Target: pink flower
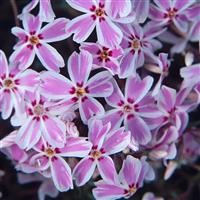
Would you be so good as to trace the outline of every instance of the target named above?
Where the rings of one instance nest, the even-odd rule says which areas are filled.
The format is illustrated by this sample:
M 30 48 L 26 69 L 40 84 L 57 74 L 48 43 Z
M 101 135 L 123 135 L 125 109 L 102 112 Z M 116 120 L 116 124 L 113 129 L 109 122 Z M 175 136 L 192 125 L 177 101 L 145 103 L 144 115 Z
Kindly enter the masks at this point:
M 110 96 L 106 98 L 107 104 L 115 108 L 106 113 L 103 117 L 103 121 L 107 122 L 111 122 L 113 128 L 120 127 L 123 121 L 127 131 L 128 129 L 131 133 L 131 137 L 132 143 L 136 144 L 135 143 L 144 145 L 148 143 L 151 139 L 151 134 L 150 129 L 145 122 L 143 118 L 155 118 L 161 115 L 157 108 L 152 97 L 148 93 L 153 83 L 153 78 L 149 76 L 142 80 L 138 77 L 130 77 L 126 80 L 125 91 L 125 96 L 123 95 L 116 82 L 113 82 L 114 87 L 114 91 Z
M 109 0 L 107 3 L 103 1 L 97 0 L 89 0 L 86 2 L 82 0 L 67 0 L 67 2 L 71 7 L 84 13 L 86 14 L 84 14 L 79 16 L 69 22 L 66 29 L 69 34 L 75 33 L 74 34 L 73 40 L 78 43 L 80 43 L 86 40 L 92 32 L 96 26 L 96 29 L 98 41 L 101 45 L 108 47 L 112 47 L 112 48 L 119 45 L 121 41 L 123 36 L 121 31 L 111 20 L 111 19 L 107 13 L 108 12 L 109 14 L 112 9 L 112 7 L 113 6 L 109 5 Z M 121 5 L 116 4 L 114 5 L 117 6 L 117 13 L 121 13 L 119 14 L 123 16 L 124 12 L 118 8 Z M 125 6 L 126 10 L 127 6 Z
M 55 147 L 63 147 L 65 143 L 66 133 L 66 127 L 63 121 L 61 121 L 57 116 L 56 118 L 56 113 L 51 111 L 51 109 L 49 109 L 48 105 L 53 105 L 48 100 L 41 96 L 36 92 L 34 93 L 28 93 L 26 96 L 26 118 L 21 122 L 21 126 L 18 131 L 16 139 L 16 143 L 23 149 L 30 149 L 38 142 L 42 135 L 46 141 L 51 145 Z
M 150 155 L 149 153 L 150 158 L 155 160 L 158 159 L 166 159 L 164 160 L 170 159 L 174 159 L 177 153 L 176 145 L 175 143 L 177 140 L 179 136 L 178 131 L 175 126 L 170 126 L 170 127 L 163 131 L 162 129 L 153 134 L 152 140 L 151 141 L 149 145 L 150 145 L 150 148 L 147 148 L 149 152 L 150 149 Z
M 101 200 L 105 200 L 103 199 L 110 200 L 119 199 L 124 197 L 125 198 L 130 198 L 138 189 L 142 187 L 144 180 L 144 179 L 149 180 L 155 179 L 154 178 L 154 173 L 152 169 L 148 163 L 146 162 L 144 157 L 140 160 L 129 155 L 124 161 L 121 169 L 118 176 L 118 180 L 115 182 L 108 182 L 104 180 L 103 180 L 96 182 L 96 186 L 98 186 L 94 189 L 93 190 L 93 194 L 96 199 Z
M 45 72 L 41 74 L 42 83 L 41 84 L 41 93 L 45 96 L 50 99 L 57 100 L 62 100 L 57 103 L 58 106 L 54 109 L 68 109 L 71 105 L 77 104 L 79 109 L 80 115 L 83 122 L 86 123 L 92 116 L 97 115 L 104 115 L 104 107 L 93 97 L 107 97 L 112 93 L 113 89 L 112 85 L 109 81 L 112 77 L 110 73 L 105 71 L 98 73 L 88 80 L 92 67 L 93 60 L 92 59 L 92 55 L 86 51 L 81 51 L 79 54 L 75 52 L 71 55 L 68 61 L 68 72 L 70 77 L 72 81 L 61 75 L 56 73 L 50 72 Z M 61 85 L 63 87 L 57 87 Z
M 30 69 L 29 70 L 21 71 L 16 67 L 18 66 L 13 66 L 9 67 L 7 61 L 6 57 L 3 51 L 0 51 L 0 109 L 2 118 L 5 119 L 9 118 L 11 114 L 13 109 L 15 110 L 15 114 L 19 116 L 23 113 L 24 109 L 23 105 L 24 101 L 23 97 L 25 92 L 30 91 L 34 91 L 36 86 L 39 82 L 39 78 L 38 73 Z
M 34 9 L 37 5 L 39 2 L 39 13 L 38 15 L 41 21 L 46 22 L 50 22 L 54 20 L 55 16 L 55 15 L 52 8 L 50 0 L 32 0 L 31 2 L 24 7 L 21 16 L 20 14 L 20 18 L 24 16 L 23 15 L 28 13 Z
M 155 21 L 155 24 L 156 22 L 158 26 L 162 26 L 167 25 L 173 23 L 174 26 L 179 30 L 183 32 L 187 32 L 188 24 L 187 18 L 186 13 L 187 15 L 187 10 L 191 5 L 195 3 L 195 0 L 173 0 L 175 1 L 167 0 L 154 0 L 154 3 L 158 6 L 156 6 L 153 4 L 151 4 L 149 16 L 151 20 Z
M 79 187 L 80 186 L 84 185 L 92 176 L 97 165 L 100 174 L 103 179 L 109 182 L 110 181 L 115 181 L 116 175 L 114 163 L 112 159 L 109 155 L 111 155 L 119 152 L 123 150 L 127 147 L 130 142 L 130 136 L 129 132 L 125 132 L 123 128 L 117 129 L 113 131 L 110 131 L 111 125 L 110 127 L 110 123 L 103 125 L 101 121 L 99 120 L 93 120 L 89 125 L 89 132 L 88 134 L 89 140 L 93 145 L 92 149 L 91 150 L 87 156 L 78 163 L 74 169 L 73 173 L 75 178 L 76 178 L 76 183 Z
M 104 47 L 97 43 L 82 43 L 80 48 L 89 52 L 93 55 L 93 67 L 96 68 L 100 68 L 102 67 L 110 71 L 112 75 L 119 74 L 120 68 L 118 59 L 123 55 L 123 52 L 121 48 L 119 47 L 114 48 L 110 48 Z
M 37 15 L 37 17 L 30 14 L 25 14 L 27 15 L 23 15 L 23 21 L 22 21 L 24 29 L 17 27 L 12 28 L 12 33 L 19 38 L 19 42 L 15 45 L 13 54 L 11 55 L 10 60 L 11 63 L 17 63 L 20 69 L 25 69 L 29 67 L 33 62 L 36 54 L 39 59 L 46 69 L 55 71 L 59 71 L 59 67 L 64 67 L 64 61 L 60 54 L 58 53 L 56 49 L 49 45 L 48 43 L 53 42 L 59 41 L 67 38 L 68 36 L 65 31 L 65 27 L 69 19 L 64 18 L 60 18 L 48 24 L 41 29 L 42 22 Z
M 155 56 L 152 52 L 162 47 L 162 45 L 159 41 L 154 39 L 154 37 L 158 36 L 159 34 L 165 30 L 166 29 L 157 28 L 150 23 L 148 23 L 143 28 L 139 25 L 138 24 L 130 25 L 122 25 L 122 30 L 124 34 L 124 36 L 121 45 L 122 49 L 124 49 L 124 55 L 122 58 L 120 65 L 121 70 L 120 73 L 120 78 L 125 78 L 129 76 L 133 75 L 136 73 L 136 69 L 140 67 L 144 64 L 145 57 L 149 57 L 155 60 Z
M 30 162 L 33 165 L 37 166 L 38 171 L 42 171 L 47 170 L 50 168 L 51 175 L 54 183 L 57 189 L 62 192 L 62 191 L 66 191 L 73 188 L 73 184 L 72 179 L 71 170 L 69 166 L 66 162 L 62 157 L 83 157 L 87 155 L 91 148 L 91 143 L 82 138 L 76 137 L 69 137 L 63 142 L 65 143 L 64 147 L 60 148 L 51 146 L 43 140 L 43 137 L 34 147 L 34 149 L 37 153 L 30 158 Z

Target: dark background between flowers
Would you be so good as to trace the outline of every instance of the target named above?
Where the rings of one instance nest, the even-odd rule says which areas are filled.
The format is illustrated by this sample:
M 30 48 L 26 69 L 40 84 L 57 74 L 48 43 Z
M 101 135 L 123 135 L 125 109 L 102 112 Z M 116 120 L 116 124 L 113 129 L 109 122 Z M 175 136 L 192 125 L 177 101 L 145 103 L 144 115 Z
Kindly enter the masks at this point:
M 184 166 L 177 170 L 169 180 L 165 181 L 162 179 L 164 171 L 164 167 L 160 168 L 156 173 L 157 179 L 150 183 L 145 184 L 143 188 L 138 191 L 131 199 L 140 200 L 143 194 L 150 191 L 155 192 L 155 195 L 162 196 L 167 200 L 200 200 L 200 171 L 194 169 L 190 166 Z M 40 182 L 34 182 L 24 185 L 20 185 L 17 181 L 16 172 L 11 161 L 6 158 L 1 152 L 0 155 L 0 170 L 5 171 L 5 175 L 0 178 L 0 190 L 3 194 L 2 200 L 37 200 L 37 192 Z M 21 13 L 23 7 L 30 1 L 26 0 L 0 0 L 0 47 L 5 53 L 8 58 L 13 51 L 13 47 L 16 42 L 16 37 L 11 34 L 11 28 L 15 26 L 19 23 L 21 25 L 20 21 L 17 20 L 13 10 L 17 9 L 18 14 Z M 93 199 L 91 190 L 94 186 L 92 182 L 91 182 L 80 188 L 75 187 L 75 189 L 64 193 L 60 193 L 56 200 L 88 200 Z M 170 74 L 164 83 L 167 85 L 175 88 L 180 84 L 181 80 L 179 73 L 179 69 L 184 66 L 184 59 L 183 55 L 175 54 L 171 65 Z M 71 19 L 79 14 L 78 12 L 69 7 L 65 0 L 52 0 L 52 5 L 57 18 L 60 17 L 65 17 Z M 72 36 L 66 40 L 58 42 L 52 45 L 58 50 L 65 60 L 65 63 L 67 63 L 68 58 L 74 50 L 78 51 L 78 44 L 75 44 L 72 40 Z M 0 139 L 1 139 L 15 129 L 10 125 L 9 118 L 7 121 L 0 119 Z M 200 128 L 200 108 L 199 108 L 190 114 L 190 124 L 196 123 Z M 198 44 L 192 44 L 191 42 L 189 49 L 191 51 L 195 54 L 195 61 L 200 63 L 200 58 L 198 52 Z M 83 135 L 87 134 L 87 127 L 83 126 L 79 119 L 74 122 Z M 40 63 L 36 58 L 32 66 L 35 70 L 40 71 L 43 69 Z M 171 46 L 164 43 L 163 49 L 155 53 L 164 52 L 168 52 Z M 61 73 L 67 76 L 67 72 L 66 67 L 61 70 Z M 95 33 L 87 40 L 90 41 L 95 41 Z M 34 11 L 36 15 L 38 12 L 37 8 Z M 100 100 L 104 105 L 105 103 L 101 98 Z M 123 85 L 124 81 L 123 80 L 119 82 Z M 48 197 L 45 199 L 49 200 L 52 199 Z M 198 160 L 196 164 L 200 164 Z

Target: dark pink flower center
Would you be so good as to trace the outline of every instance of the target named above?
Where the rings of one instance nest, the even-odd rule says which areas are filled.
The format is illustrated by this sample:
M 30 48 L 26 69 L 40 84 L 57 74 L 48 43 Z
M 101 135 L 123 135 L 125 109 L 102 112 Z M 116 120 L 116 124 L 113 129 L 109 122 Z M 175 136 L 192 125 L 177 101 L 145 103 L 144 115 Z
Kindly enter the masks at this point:
M 26 41 L 29 41 L 30 43 L 30 44 L 26 46 L 31 49 L 34 47 L 32 46 L 40 47 L 41 45 L 40 40 L 43 39 L 43 36 L 40 34 L 37 35 L 35 31 L 31 31 L 33 32 L 30 32 L 30 36 L 27 36 Z
M 178 9 L 174 8 L 169 8 L 167 13 L 164 14 L 164 18 L 169 18 L 170 20 L 177 16 L 177 13 Z
M 45 152 L 48 157 L 53 158 L 51 157 L 55 156 L 56 153 L 54 149 L 50 147 L 49 147 L 45 149 Z
M 99 3 L 99 7 L 97 7 L 94 5 L 89 9 L 93 12 L 95 13 L 90 16 L 94 19 L 92 20 L 96 20 L 98 18 L 100 22 L 105 20 L 105 18 L 104 18 L 106 13 L 105 12 L 104 8 L 104 4 Z
M 105 47 L 104 46 L 102 51 L 99 50 L 97 53 L 99 56 L 98 55 L 98 59 L 101 63 L 103 61 L 107 62 L 111 59 L 108 57 L 112 56 L 112 51 Z

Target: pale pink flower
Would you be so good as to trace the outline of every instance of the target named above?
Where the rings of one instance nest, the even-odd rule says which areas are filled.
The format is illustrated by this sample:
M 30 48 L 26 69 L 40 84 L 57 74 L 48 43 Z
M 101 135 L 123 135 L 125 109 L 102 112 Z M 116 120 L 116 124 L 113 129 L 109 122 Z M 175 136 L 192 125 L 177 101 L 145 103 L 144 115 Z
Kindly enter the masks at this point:
M 119 46 L 115 48 L 110 48 L 104 47 L 101 45 L 97 43 L 88 43 L 84 42 L 86 43 L 82 43 L 80 49 L 86 50 L 87 51 L 91 53 L 93 57 L 93 68 L 104 68 L 111 72 L 112 75 L 119 74 L 120 68 L 119 62 L 119 58 L 123 55 L 123 51 L 120 46 Z
M 126 148 L 130 142 L 130 133 L 124 131 L 124 128 L 117 129 L 113 131 L 110 131 L 110 123 L 104 124 L 99 120 L 93 120 L 89 125 L 89 134 L 88 132 L 89 141 L 94 145 L 88 155 L 81 160 L 76 166 L 73 171 L 74 176 L 76 180 L 76 185 L 80 186 L 84 185 L 92 176 L 95 170 L 96 166 L 97 166 L 99 172 L 102 178 L 107 181 L 112 181 L 111 182 L 115 181 L 116 176 L 115 167 L 114 163 L 110 155 L 120 152 Z
M 33 62 L 36 54 L 37 56 L 46 69 L 55 71 L 59 71 L 59 67 L 64 67 L 64 61 L 61 55 L 57 52 L 58 51 L 47 43 L 63 40 L 67 38 L 68 36 L 65 31 L 65 27 L 69 20 L 65 18 L 59 18 L 52 22 L 41 28 L 42 22 L 37 15 L 37 17 L 30 14 L 25 14 L 27 15 L 23 15 L 23 19 L 22 21 L 24 29 L 17 27 L 12 28 L 12 33 L 19 38 L 19 42 L 14 46 L 14 51 L 10 58 L 10 63 L 17 63 L 20 69 L 25 69 L 29 67 Z
M 66 133 L 66 127 L 63 121 L 56 117 L 56 113 L 51 111 L 48 106 L 49 104 L 52 105 L 48 100 L 41 96 L 40 96 L 38 92 L 34 92 L 36 93 L 27 93 L 25 97 L 26 99 L 26 117 L 23 121 L 20 128 L 19 128 L 16 139 L 16 142 L 21 148 L 26 149 L 30 149 L 38 142 L 42 135 L 48 143 L 53 146 L 59 147 L 63 147 L 65 143 Z
M 140 144 L 144 145 L 148 143 L 151 139 L 151 134 L 149 126 L 145 123 L 144 118 L 156 118 L 161 115 L 161 114 L 154 102 L 154 98 L 150 96 L 149 91 L 153 83 L 153 78 L 149 76 L 142 80 L 138 77 L 130 77 L 126 80 L 125 91 L 125 95 L 123 95 L 120 89 L 115 81 L 113 81 L 114 91 L 110 96 L 106 98 L 107 104 L 115 108 L 106 112 L 105 116 L 102 117 L 103 121 L 107 122 L 111 122 L 112 128 L 120 127 L 123 121 L 127 131 L 128 129 L 131 133 L 131 142 L 134 144 Z
M 17 176 L 18 181 L 20 184 L 24 184 L 41 181 L 41 185 L 39 186 L 37 194 L 38 194 L 38 199 L 41 200 L 45 200 L 45 197 L 48 196 L 52 198 L 56 198 L 59 194 L 59 192 L 56 188 L 52 180 L 48 178 L 46 178 L 39 174 L 40 173 L 34 174 L 30 174 L 18 173 Z
M 50 99 L 57 100 L 62 100 L 57 103 L 57 107 L 53 108 L 57 110 L 59 109 L 64 110 L 75 104 L 78 104 L 80 115 L 83 122 L 86 123 L 92 116 L 99 115 L 104 115 L 104 107 L 93 97 L 107 97 L 112 93 L 113 89 L 112 84 L 109 82 L 112 77 L 110 73 L 106 71 L 101 72 L 96 74 L 89 79 L 89 77 L 92 67 L 93 60 L 92 59 L 92 55 L 86 51 L 81 51 L 79 54 L 75 52 L 71 55 L 68 61 L 68 72 L 71 80 L 67 79 L 67 78 L 59 74 L 52 72 L 45 72 L 41 74 L 42 83 L 41 84 L 41 93 L 45 96 Z
M 73 188 L 73 184 L 72 179 L 71 170 L 69 166 L 65 160 L 64 161 L 63 157 L 79 157 L 81 158 L 86 156 L 91 149 L 91 143 L 87 141 L 83 138 L 77 137 L 69 137 L 64 141 L 65 143 L 64 147 L 60 148 L 50 146 L 42 137 L 39 141 L 34 147 L 36 154 L 33 155 L 30 160 L 30 164 L 35 165 L 39 172 L 40 171 L 44 171 L 50 169 L 51 176 L 54 183 L 57 189 L 62 192 L 62 191 L 66 191 Z
M 150 158 L 155 160 L 159 159 L 163 159 L 165 160 L 170 159 L 174 159 L 177 153 L 176 144 L 174 143 L 176 143 L 179 136 L 178 131 L 175 126 L 170 126 L 170 127 L 163 131 L 162 129 L 153 134 L 152 139 L 149 145 L 148 145 L 149 147 L 147 148 L 149 152 L 150 150 L 149 156 Z
M 98 41 L 101 45 L 108 47 L 114 47 L 119 45 L 122 39 L 122 33 L 118 26 L 114 24 L 115 23 L 111 21 L 111 19 L 107 13 L 108 11 L 108 13 L 112 12 L 112 5 L 109 5 L 109 1 L 91 0 L 86 1 L 88 2 L 81 0 L 66 0 L 67 2 L 71 7 L 84 13 L 84 14 L 77 17 L 71 20 L 67 25 L 66 29 L 69 34 L 73 34 L 74 32 L 73 40 L 78 43 L 80 43 L 86 40 L 92 32 L 96 26 L 96 29 Z M 118 10 L 117 13 L 120 13 L 121 16 L 123 12 L 121 12 L 118 4 L 114 4 L 116 5 Z M 129 7 L 125 6 L 125 10 Z
M 52 8 L 50 0 L 31 0 L 31 2 L 24 7 L 22 11 L 22 14 L 18 17 L 22 18 L 24 14 L 26 14 L 33 10 L 37 5 L 38 3 L 39 5 L 39 12 L 38 16 L 39 16 L 41 21 L 46 22 L 50 22 L 54 20 L 55 16 L 55 15 Z
M 150 166 L 146 161 L 144 157 L 143 156 L 140 160 L 129 155 L 128 155 L 126 159 L 124 161 L 121 169 L 119 173 L 118 180 L 114 182 L 108 182 L 104 180 L 97 181 L 95 185 L 98 186 L 93 190 L 93 194 L 96 199 L 101 200 L 105 200 L 103 199 L 110 200 L 119 199 L 124 197 L 125 198 L 130 198 L 137 190 L 143 186 L 144 179 L 149 180 L 153 180 L 155 175 L 154 174 L 153 170 Z
M 146 57 L 153 58 L 151 59 L 155 60 L 155 55 L 152 53 L 156 50 L 162 47 L 162 44 L 157 40 L 153 38 L 161 34 L 165 29 L 158 28 L 154 26 L 150 23 L 148 23 L 143 28 L 139 25 L 137 24 L 129 25 L 131 24 L 121 26 L 123 31 L 124 35 L 121 45 L 121 46 L 124 51 L 124 55 L 121 60 L 120 67 L 120 78 L 125 78 L 129 76 L 133 75 L 136 73 L 136 69 L 142 66 L 144 63 Z
M 30 69 L 24 71 L 20 71 L 17 66 L 10 66 L 9 68 L 6 57 L 3 51 L 0 51 L 0 107 L 1 115 L 3 119 L 6 119 L 10 117 L 13 110 L 14 109 L 15 110 L 15 114 L 19 116 L 19 115 L 23 114 L 24 110 L 23 103 L 24 105 L 24 93 L 27 91 L 34 91 L 39 82 L 39 78 L 38 73 Z
M 167 0 L 154 0 L 154 3 L 158 6 L 156 6 L 153 4 L 151 4 L 149 16 L 151 20 L 155 21 L 156 25 L 158 26 L 162 26 L 172 24 L 179 30 L 183 32 L 187 32 L 188 25 L 187 14 L 187 10 L 191 5 L 195 3 L 195 0 L 173 0 L 175 1 Z

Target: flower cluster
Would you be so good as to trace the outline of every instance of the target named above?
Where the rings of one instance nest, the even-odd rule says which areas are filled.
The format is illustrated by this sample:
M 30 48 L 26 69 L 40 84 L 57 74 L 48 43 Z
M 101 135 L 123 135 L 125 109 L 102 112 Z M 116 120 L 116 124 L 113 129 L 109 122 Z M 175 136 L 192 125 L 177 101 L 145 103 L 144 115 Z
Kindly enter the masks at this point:
M 189 113 L 197 108 L 200 102 L 200 62 L 193 59 L 193 53 L 186 51 L 191 42 L 198 42 L 200 38 L 200 23 L 199 19 L 200 5 L 194 0 L 159 0 L 149 1 L 127 0 L 66 0 L 65 4 L 72 9 L 79 11 L 79 15 L 70 20 L 66 18 L 57 18 L 52 7 L 50 0 L 33 0 L 24 7 L 19 17 L 22 23 L 21 27 L 13 27 L 11 31 L 18 39 L 8 62 L 4 52 L 0 50 L 0 106 L 1 116 L 3 120 L 9 119 L 15 130 L 0 141 L 0 150 L 12 160 L 19 173 L 18 177 L 20 184 L 39 180 L 43 182 L 38 192 L 39 200 L 45 199 L 45 194 L 55 198 L 59 193 L 73 189 L 75 185 L 79 187 L 90 181 L 94 181 L 93 196 L 98 200 L 128 198 L 135 194 L 139 188 L 142 188 L 145 181 L 153 181 L 156 177 L 154 163 L 159 161 L 166 166 L 165 179 L 168 179 L 176 168 L 186 162 L 193 163 L 200 154 L 199 129 L 194 127 L 188 129 L 189 119 Z M 178 75 L 182 78 L 178 85 L 169 84 L 166 80 L 171 78 L 170 73 L 173 68 L 172 60 L 175 53 L 184 52 L 185 58 L 185 64 Z M 51 43 L 65 40 L 73 35 L 72 40 L 79 45 L 79 50 L 73 52 L 66 61 Z M 153 193 L 148 192 L 143 196 L 143 200 L 164 199 L 155 197 Z M 44 69 L 41 71 L 32 69 L 37 57 Z M 169 55 L 165 51 L 163 46 L 166 42 L 171 44 Z M 30 12 L 39 4 L 39 12 L 37 17 Z M 96 34 L 96 41 L 89 39 L 95 28 Z M 66 73 L 60 72 L 64 66 Z M 176 165 L 171 163 L 174 158 Z

